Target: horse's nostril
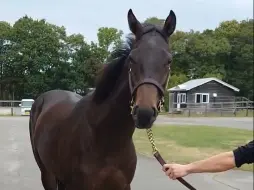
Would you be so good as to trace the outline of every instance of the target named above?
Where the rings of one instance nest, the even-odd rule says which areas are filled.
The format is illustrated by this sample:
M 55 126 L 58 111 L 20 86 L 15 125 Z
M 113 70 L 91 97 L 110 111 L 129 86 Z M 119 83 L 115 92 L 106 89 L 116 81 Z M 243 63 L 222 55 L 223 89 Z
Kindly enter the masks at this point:
M 138 128 L 142 128 L 151 127 L 151 124 L 155 121 L 156 115 L 156 109 L 151 108 L 135 107 L 133 111 L 133 118 L 135 122 L 138 127 Z

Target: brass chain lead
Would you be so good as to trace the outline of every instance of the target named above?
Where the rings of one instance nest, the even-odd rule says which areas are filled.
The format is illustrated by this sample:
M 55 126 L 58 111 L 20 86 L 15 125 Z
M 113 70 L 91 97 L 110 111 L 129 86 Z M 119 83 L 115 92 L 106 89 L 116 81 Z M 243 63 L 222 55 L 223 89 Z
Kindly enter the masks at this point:
M 145 130 L 147 131 L 146 132 L 150 143 L 151 143 L 152 149 L 153 154 L 157 153 L 158 151 L 157 147 L 156 147 L 154 138 L 152 129 L 150 128 Z M 164 105 L 164 97 L 162 97 L 162 98 L 159 102 L 158 107 L 158 111 L 161 112 Z M 134 103 L 133 98 L 130 103 L 131 114 L 133 114 Z
M 158 150 L 155 144 L 155 143 L 152 130 L 151 128 L 150 128 L 146 130 L 148 138 L 152 146 L 152 150 L 153 154 L 157 152 L 158 152 Z
M 147 135 L 152 147 L 152 151 L 154 155 L 156 152 L 157 154 L 158 150 L 156 146 L 154 138 L 152 129 L 150 128 L 148 129 L 146 129 Z M 159 110 L 157 111 L 161 112 L 164 105 L 164 97 L 162 97 L 162 98 L 159 102 L 158 108 Z
M 130 103 L 131 114 L 133 114 L 134 102 L 132 97 L 132 99 Z
M 161 113 L 163 108 L 164 104 L 165 101 L 163 96 L 162 98 L 159 102 L 158 109 L 159 113 L 160 111 Z

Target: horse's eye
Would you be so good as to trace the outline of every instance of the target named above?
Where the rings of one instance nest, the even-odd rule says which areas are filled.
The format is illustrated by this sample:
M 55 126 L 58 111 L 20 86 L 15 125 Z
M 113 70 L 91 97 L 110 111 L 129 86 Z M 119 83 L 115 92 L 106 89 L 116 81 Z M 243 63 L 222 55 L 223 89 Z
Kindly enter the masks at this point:
M 135 64 L 136 63 L 132 57 L 129 57 L 130 62 L 131 64 Z
M 169 70 L 170 70 L 171 64 L 172 61 L 170 59 L 165 65 L 166 69 Z
M 172 61 L 170 59 L 165 65 L 166 67 L 170 67 Z

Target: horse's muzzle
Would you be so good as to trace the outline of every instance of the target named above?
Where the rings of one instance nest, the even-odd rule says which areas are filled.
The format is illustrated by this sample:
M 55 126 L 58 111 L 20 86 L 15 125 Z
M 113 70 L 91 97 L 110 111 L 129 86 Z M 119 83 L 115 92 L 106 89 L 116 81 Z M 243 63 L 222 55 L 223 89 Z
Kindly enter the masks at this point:
M 154 122 L 155 121 L 158 114 L 158 113 L 155 108 L 147 108 L 136 106 L 133 109 L 133 114 L 132 114 L 134 122 L 135 122 L 135 126 L 140 129 L 146 129 L 151 128 Z

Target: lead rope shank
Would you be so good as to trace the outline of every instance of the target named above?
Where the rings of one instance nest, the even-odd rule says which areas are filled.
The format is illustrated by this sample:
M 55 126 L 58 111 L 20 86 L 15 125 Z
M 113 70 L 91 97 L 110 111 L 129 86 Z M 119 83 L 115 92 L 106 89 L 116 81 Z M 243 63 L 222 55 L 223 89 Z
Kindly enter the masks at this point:
M 165 163 L 166 164 L 165 160 L 163 159 L 158 150 L 155 144 L 154 138 L 153 137 L 153 133 L 151 128 L 150 128 L 146 130 L 148 138 L 152 146 L 152 151 L 154 156 L 158 161 L 161 165 L 162 167 Z M 196 190 L 195 188 L 182 178 L 178 178 L 176 179 L 189 189 L 192 190 Z

